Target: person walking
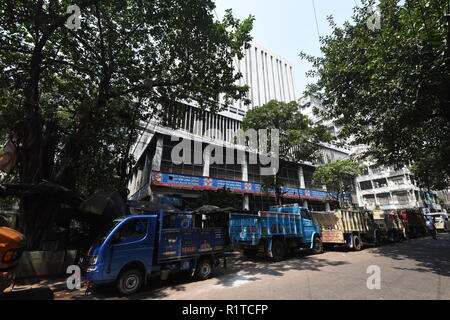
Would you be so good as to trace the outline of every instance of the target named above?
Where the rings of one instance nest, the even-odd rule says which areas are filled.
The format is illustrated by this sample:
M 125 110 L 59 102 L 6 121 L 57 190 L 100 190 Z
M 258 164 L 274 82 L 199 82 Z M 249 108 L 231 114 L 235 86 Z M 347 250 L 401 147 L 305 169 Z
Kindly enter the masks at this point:
M 427 219 L 426 224 L 426 226 L 430 233 L 433 238 L 433 239 L 437 240 L 437 230 L 436 230 L 434 218 L 430 219 Z

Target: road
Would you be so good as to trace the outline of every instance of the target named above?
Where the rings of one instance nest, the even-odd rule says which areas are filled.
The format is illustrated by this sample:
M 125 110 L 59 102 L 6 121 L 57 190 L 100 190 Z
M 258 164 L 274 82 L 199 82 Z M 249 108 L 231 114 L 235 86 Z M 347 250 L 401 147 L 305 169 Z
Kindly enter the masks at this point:
M 263 257 L 250 261 L 238 255 L 230 259 L 226 270 L 220 268 L 216 270 L 215 277 L 201 282 L 196 282 L 181 274 L 175 275 L 165 282 L 156 278 L 141 292 L 129 298 L 117 298 L 113 286 L 101 288 L 88 297 L 81 291 L 70 292 L 56 290 L 56 299 L 151 299 L 196 300 L 208 299 L 215 300 L 266 299 L 275 300 L 280 299 L 309 300 L 314 299 L 382 300 L 399 299 L 404 300 L 414 299 L 427 300 L 431 299 L 450 300 L 450 239 L 448 234 L 440 234 L 438 241 L 428 237 L 410 240 L 402 243 L 386 245 L 378 248 L 369 248 L 359 252 L 354 252 L 342 250 L 330 251 L 320 255 L 312 255 L 301 253 L 294 255 L 284 262 L 273 263 Z M 381 288 L 369 290 L 367 286 L 368 266 L 379 265 L 381 273 Z M 64 284 L 59 284 L 60 290 Z

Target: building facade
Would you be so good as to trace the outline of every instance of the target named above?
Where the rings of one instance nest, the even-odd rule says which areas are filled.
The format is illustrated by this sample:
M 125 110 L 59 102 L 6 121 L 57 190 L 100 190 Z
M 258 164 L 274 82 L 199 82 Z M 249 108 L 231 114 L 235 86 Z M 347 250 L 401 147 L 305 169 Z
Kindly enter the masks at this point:
M 280 101 L 287 102 L 296 101 L 292 67 L 291 63 L 257 44 L 252 44 L 241 61 L 234 60 L 234 68 L 243 75 L 240 81 L 241 85 L 247 84 L 250 88 L 249 92 L 250 106 L 236 100 L 228 109 L 216 114 L 199 110 L 193 105 L 183 105 L 185 117 L 177 121 L 176 130 L 162 125 L 161 121 L 155 119 L 142 124 L 142 133 L 133 149 L 133 155 L 137 161 L 129 187 L 131 199 L 145 200 L 160 197 L 175 197 L 188 202 L 193 202 L 200 197 L 202 191 L 226 188 L 238 196 L 244 209 L 262 210 L 275 203 L 274 193 L 264 191 L 259 165 L 252 163 L 251 158 L 254 154 L 248 147 L 237 144 L 234 138 L 241 126 L 241 122 L 247 111 L 255 107 L 260 106 L 274 99 Z M 304 164 L 282 162 L 280 166 L 280 175 L 284 183 L 283 191 L 285 202 L 299 202 L 313 210 L 329 210 L 336 201 L 322 186 L 313 186 L 312 177 L 315 168 L 314 164 Z M 188 161 L 177 163 L 173 161 L 173 153 L 183 141 L 192 145 L 190 159 L 203 159 L 203 161 Z M 338 154 L 345 157 L 347 150 L 336 150 L 331 146 L 323 146 L 324 154 Z M 214 153 L 204 156 L 206 151 L 214 145 Z M 228 160 L 231 156 L 234 160 L 231 165 Z
M 367 168 L 363 174 L 356 178 L 356 184 L 357 196 L 361 207 L 372 209 L 378 208 L 387 210 L 390 209 L 405 209 L 422 208 L 431 211 L 439 211 L 443 208 L 437 203 L 437 197 L 435 192 L 425 191 L 418 187 L 414 177 L 410 170 L 406 167 L 398 169 L 391 167 L 381 167 L 373 165 Z

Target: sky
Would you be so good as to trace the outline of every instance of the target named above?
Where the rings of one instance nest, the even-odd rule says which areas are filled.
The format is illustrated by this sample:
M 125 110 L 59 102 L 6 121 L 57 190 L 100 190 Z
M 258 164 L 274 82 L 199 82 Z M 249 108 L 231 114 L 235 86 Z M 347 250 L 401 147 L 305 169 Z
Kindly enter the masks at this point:
M 216 0 L 216 13 L 221 19 L 226 9 L 232 8 L 234 17 L 242 19 L 252 14 L 255 18 L 252 35 L 255 42 L 283 57 L 293 64 L 296 96 L 301 97 L 308 83 L 314 82 L 314 79 L 308 78 L 305 74 L 311 67 L 310 63 L 301 60 L 299 56 L 300 51 L 315 56 L 320 56 L 320 46 L 314 13 L 313 0 Z M 326 18 L 331 14 L 338 26 L 351 19 L 355 5 L 361 3 L 357 0 L 314 0 L 317 15 L 318 27 L 321 36 L 331 33 L 331 29 Z

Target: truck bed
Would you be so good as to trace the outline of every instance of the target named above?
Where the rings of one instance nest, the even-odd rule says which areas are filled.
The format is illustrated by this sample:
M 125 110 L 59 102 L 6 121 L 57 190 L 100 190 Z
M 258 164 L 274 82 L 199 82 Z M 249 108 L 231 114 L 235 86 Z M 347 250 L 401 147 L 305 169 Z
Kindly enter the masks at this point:
M 367 214 L 364 212 L 341 210 L 339 210 L 332 213 L 316 212 L 312 212 L 312 215 L 314 222 L 321 226 L 323 231 L 327 230 L 334 231 L 338 231 L 344 233 L 360 232 L 363 233 L 369 231 L 369 222 Z
M 224 252 L 224 232 L 222 228 L 212 228 L 210 229 L 166 229 L 161 231 L 160 240 L 160 245 L 158 257 L 158 262 L 165 262 L 173 260 L 185 259 L 192 257 L 196 257 L 207 254 L 219 254 Z
M 260 242 L 261 238 L 280 235 L 290 237 L 302 237 L 301 218 L 301 214 L 278 212 L 266 212 L 262 211 L 257 215 L 232 214 L 230 221 L 230 238 L 233 243 L 245 243 L 251 245 L 255 245 Z

